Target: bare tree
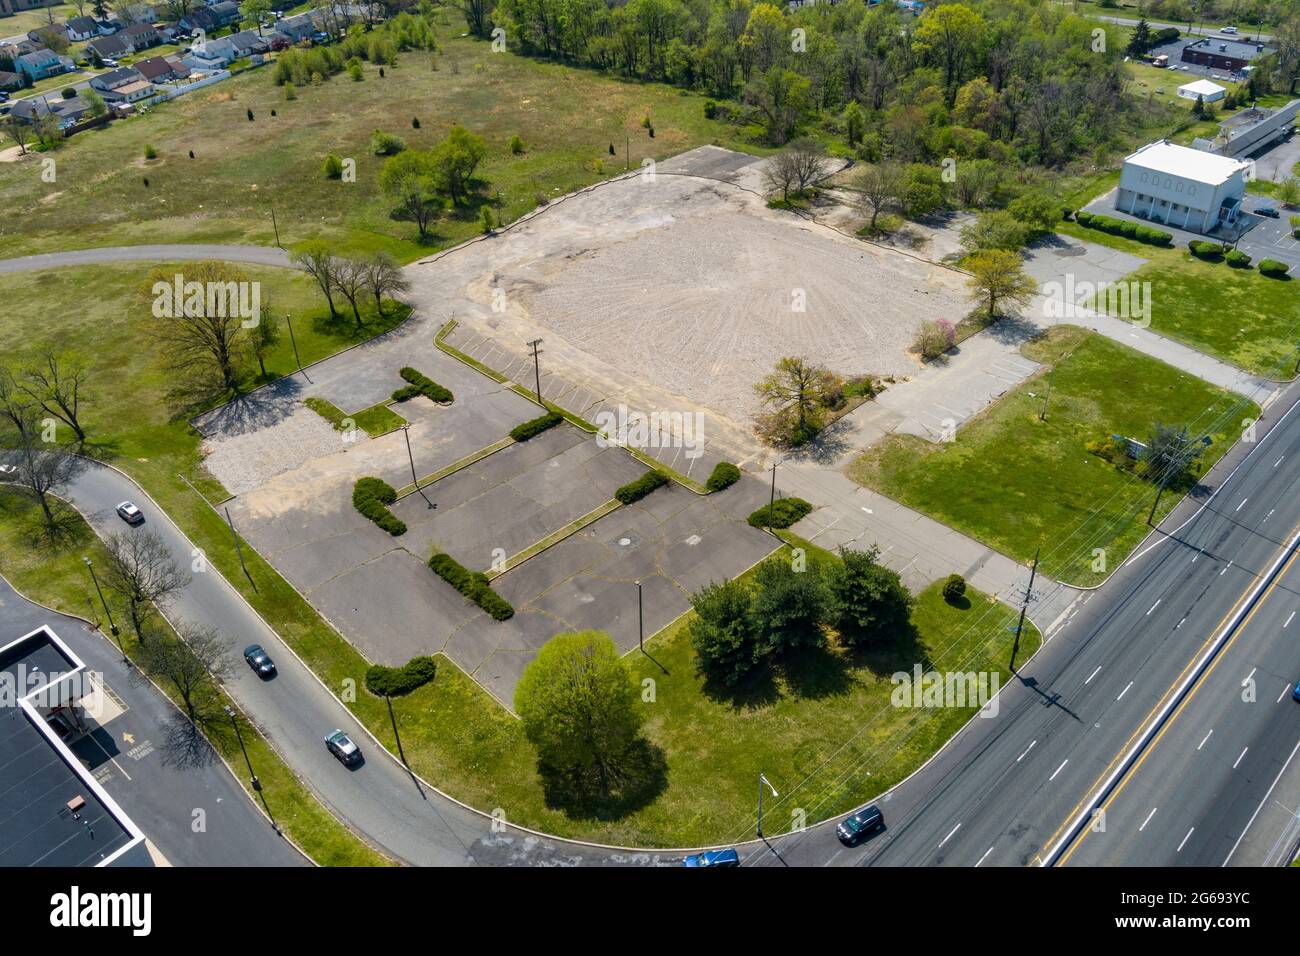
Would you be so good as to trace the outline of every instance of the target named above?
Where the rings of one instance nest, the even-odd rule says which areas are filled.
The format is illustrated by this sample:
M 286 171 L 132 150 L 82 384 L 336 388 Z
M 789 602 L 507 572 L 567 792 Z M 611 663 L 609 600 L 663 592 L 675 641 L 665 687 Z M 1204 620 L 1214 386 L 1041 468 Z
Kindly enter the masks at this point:
M 491 15 L 495 6 L 495 0 L 449 0 L 449 5 L 458 10 L 464 15 L 469 32 L 476 37 L 481 38 L 486 37 Z
M 232 287 L 248 281 L 244 273 L 224 262 L 204 261 L 187 265 L 184 277 L 186 287 L 196 282 L 208 298 L 203 303 L 171 302 L 171 308 L 154 308 L 153 313 L 153 328 L 159 343 L 163 362 L 176 377 L 172 385 L 173 394 L 184 399 L 210 396 L 214 391 L 238 391 L 237 357 L 240 353 L 244 329 L 237 309 L 229 307 L 230 295 L 219 304 L 211 294 L 213 290 Z M 172 286 L 173 276 L 160 269 L 151 273 L 145 288 L 157 299 L 156 290 Z
M 133 627 L 138 638 L 145 643 L 143 626 L 151 605 L 190 584 L 190 576 L 179 567 L 161 536 L 148 528 L 114 533 L 107 537 L 105 544 L 109 557 L 106 578 L 109 587 L 118 593 L 126 600 Z
M 16 474 L 13 479 L 21 491 L 40 506 L 47 529 L 53 536 L 58 530 L 58 520 L 54 510 L 55 500 L 60 489 L 65 485 L 76 469 L 78 460 L 57 446 L 42 440 L 34 410 L 28 409 L 21 424 L 14 429 L 12 447 L 16 455 Z
M 215 629 L 206 625 L 183 622 L 176 627 L 179 640 L 160 635 L 144 644 L 142 664 L 152 677 L 164 679 L 174 687 L 190 720 L 198 726 L 220 717 L 222 700 L 219 690 L 219 682 L 231 673 L 232 657 L 229 642 Z
M 293 263 L 305 271 L 315 279 L 325 296 L 332 317 L 338 315 L 332 296 L 335 287 L 334 280 L 333 257 L 327 245 L 321 241 L 311 241 L 290 256 Z
M 29 426 L 35 427 L 34 417 L 29 414 L 31 406 L 29 397 L 17 382 L 9 369 L 0 366 L 0 422 L 9 426 L 21 434 L 25 432 Z
M 408 290 L 410 285 L 396 259 L 388 253 L 381 251 L 367 259 L 365 265 L 366 280 L 369 290 L 375 299 L 378 316 L 383 317 L 383 300 L 385 296 L 394 296 Z
M 16 117 L 11 115 L 1 124 L 5 132 L 20 149 L 20 155 L 27 155 L 27 144 L 32 138 L 32 129 L 26 123 L 22 122 Z
M 264 294 L 261 313 L 258 323 L 250 332 L 249 347 L 258 364 L 261 376 L 265 380 L 268 376 L 265 362 L 273 347 L 280 342 L 279 328 L 270 305 L 269 296 Z
M 855 185 L 860 195 L 858 205 L 869 218 L 868 230 L 875 231 L 879 215 L 896 209 L 900 204 L 904 181 L 902 169 L 895 165 L 883 163 L 865 168 L 855 181 Z
M 76 358 L 61 357 L 51 347 L 42 351 L 42 363 L 26 373 L 30 384 L 22 386 L 22 390 L 36 401 L 44 411 L 68 425 L 74 432 L 79 443 L 84 443 L 86 434 L 79 420 L 79 411 L 82 400 L 81 388 L 87 375 L 86 366 Z
M 791 143 L 787 150 L 790 154 L 793 165 L 796 185 L 800 192 L 808 190 L 826 176 L 827 160 L 825 152 L 816 141 L 804 137 Z
M 798 179 L 795 161 L 791 153 L 784 150 L 769 158 L 764 167 L 762 176 L 765 190 L 772 194 L 779 192 L 783 201 L 788 203 L 790 193 L 796 189 Z
M 347 300 L 353 311 L 357 329 L 361 328 L 363 324 L 359 309 L 359 298 L 366 293 L 367 283 L 367 266 L 362 260 L 345 257 L 332 258 L 330 267 L 333 285 Z

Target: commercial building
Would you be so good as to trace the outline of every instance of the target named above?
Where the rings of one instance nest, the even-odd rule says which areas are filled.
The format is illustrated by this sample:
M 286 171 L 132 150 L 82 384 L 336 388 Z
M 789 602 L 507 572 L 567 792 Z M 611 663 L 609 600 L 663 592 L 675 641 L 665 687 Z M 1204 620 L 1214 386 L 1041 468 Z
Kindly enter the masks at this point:
M 1115 202 L 1116 209 L 1144 219 L 1194 232 L 1209 233 L 1220 227 L 1235 225 L 1245 195 L 1249 163 L 1160 140 L 1143 147 L 1125 159 Z
M 1200 79 L 1178 87 L 1177 92 L 1179 97 L 1192 100 L 1201 99 L 1203 103 L 1208 104 L 1216 102 L 1225 98 L 1227 93 L 1226 88 L 1206 79 Z
M 1182 49 L 1181 60 L 1186 63 L 1232 73 L 1240 73 L 1256 59 L 1264 55 L 1266 48 L 1264 44 L 1241 39 L 1218 36 L 1201 38 L 1189 43 Z

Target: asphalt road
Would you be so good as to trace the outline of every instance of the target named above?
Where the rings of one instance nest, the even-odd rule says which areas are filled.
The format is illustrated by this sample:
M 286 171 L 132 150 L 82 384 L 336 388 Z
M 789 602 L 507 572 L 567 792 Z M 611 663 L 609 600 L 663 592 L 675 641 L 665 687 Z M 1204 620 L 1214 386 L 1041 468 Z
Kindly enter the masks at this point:
M 1189 31 L 1187 22 L 1183 21 L 1176 23 L 1157 21 L 1148 21 L 1148 25 L 1153 31 L 1172 27 L 1178 29 L 1181 34 L 1201 36 L 1220 35 L 1220 28 L 1212 25 L 1195 25 Z M 1254 30 L 1248 28 L 1243 24 L 1236 39 L 1249 40 L 1259 40 L 1263 42 L 1269 42 L 1272 38 L 1271 34 L 1261 33 L 1257 36 Z M 1136 19 L 1110 16 L 1097 16 L 1099 20 L 1125 26 L 1135 26 L 1140 22 Z
M 171 865 L 248 866 L 276 867 L 308 865 L 306 860 L 289 843 L 270 834 L 266 821 L 220 759 L 182 764 L 171 758 L 167 730 L 181 714 L 159 690 L 123 664 L 121 654 L 100 634 L 80 620 L 57 613 L 25 600 L 0 576 L 0 645 L 44 626 L 51 627 L 126 708 L 71 746 L 109 793 L 144 831 L 146 837 Z
M 104 247 L 0 259 L 0 274 L 73 266 L 130 261 L 154 261 L 163 262 L 214 259 L 258 265 L 289 267 L 291 263 L 287 252 L 280 248 L 267 246 L 204 244 L 161 244 L 121 247 Z
M 877 801 L 885 814 L 887 829 L 855 849 L 842 847 L 827 824 L 775 842 L 783 860 L 792 865 L 1030 865 L 1065 836 L 1065 824 L 1080 815 L 1135 742 L 1138 733 L 1165 705 L 1226 620 L 1229 612 L 1281 558 L 1300 520 L 1300 411 L 1285 412 L 1300 394 L 1295 387 L 1268 411 L 1255 444 L 1236 446 L 1206 481 L 1220 484 L 1208 500 L 1187 499 L 1166 521 L 1161 535 L 1143 548 L 1083 603 L 1003 692 L 996 717 L 976 718 L 926 767 Z M 1259 771 L 1268 786 L 1295 743 L 1275 740 L 1262 730 L 1260 761 L 1273 760 L 1273 773 Z M 1256 638 L 1256 628 L 1267 630 L 1274 617 L 1260 608 L 1241 646 L 1279 641 L 1277 630 Z M 1269 680 L 1260 679 L 1260 698 L 1276 699 L 1287 663 L 1270 659 Z M 1261 795 L 1243 773 L 1228 784 L 1253 811 Z M 748 852 L 746 864 L 781 865 L 775 854 L 761 846 Z M 799 803 L 797 787 L 769 811 L 773 820 Z M 1295 605 L 1294 590 L 1277 589 L 1266 604 Z M 1216 735 L 1251 734 L 1234 716 Z M 1242 670 L 1234 658 L 1223 673 Z M 1138 856 L 1128 862 L 1161 862 Z

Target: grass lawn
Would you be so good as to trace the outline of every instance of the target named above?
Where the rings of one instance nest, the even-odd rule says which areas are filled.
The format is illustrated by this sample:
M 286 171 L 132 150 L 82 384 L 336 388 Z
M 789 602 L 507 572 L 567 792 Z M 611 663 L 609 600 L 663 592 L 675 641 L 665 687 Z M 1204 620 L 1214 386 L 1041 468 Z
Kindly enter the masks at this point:
M 626 135 L 634 169 L 646 155 L 663 158 L 704 143 L 738 146 L 739 127 L 703 118 L 704 97 L 660 84 L 637 83 L 510 54 L 493 55 L 489 44 L 465 38 L 458 16 L 437 27 L 440 53 L 407 52 L 379 78 L 378 67 L 365 66 L 365 81 L 355 84 L 344 75 L 299 90 L 291 102 L 273 82 L 271 69 L 256 69 L 102 129 L 72 136 L 57 152 L 58 182 L 42 183 L 27 160 L 0 165 L 0 206 L 25 212 L 0 222 L 0 240 L 6 256 L 83 246 L 165 242 L 274 243 L 271 203 L 286 247 L 318 235 L 338 242 L 341 250 L 388 249 L 404 261 L 479 233 L 477 209 L 435 223 L 430 244 L 417 244 L 415 225 L 390 218 L 391 206 L 376 183 L 383 159 L 371 154 L 369 141 L 376 127 L 402 136 L 409 147 L 431 147 L 458 121 L 485 138 L 488 154 L 478 173 L 500 219 L 508 222 L 536 206 L 539 196 L 553 197 L 623 171 Z M 320 168 L 327 153 L 356 159 L 357 182 L 327 181 Z M 525 153 L 512 156 L 507 143 L 517 133 L 526 143 Z M 160 158 L 145 165 L 142 157 L 146 143 L 157 148 Z M 653 140 L 639 124 L 648 113 L 656 126 Z
M 87 524 L 70 508 L 65 509 L 62 537 L 51 545 L 39 532 L 43 525 L 38 505 L 11 489 L 0 488 L 0 570 L 21 593 L 34 600 L 67 613 L 102 621 L 82 559 L 86 555 L 103 568 L 109 558 L 101 543 Z M 314 798 L 256 729 L 245 721 L 242 728 L 244 741 L 263 787 L 263 793 L 277 822 L 287 834 L 319 864 L 341 866 L 386 866 L 388 859 L 360 840 Z M 244 759 L 231 726 L 222 718 L 207 728 L 208 737 L 230 766 L 242 767 Z M 128 612 L 111 591 L 103 593 L 122 628 L 121 639 L 129 655 L 140 664 L 140 646 L 128 623 Z M 169 684 L 158 680 L 158 684 L 179 706 L 180 699 Z M 256 799 L 248 779 L 237 773 L 240 784 Z
M 50 6 L 20 11 L 8 16 L 0 17 L 0 39 L 27 33 L 33 30 L 50 25 L 50 16 L 56 24 L 78 15 L 76 9 L 72 4 L 57 3 Z
M 1195 435 L 1210 434 L 1214 440 L 1202 459 L 1207 468 L 1237 437 L 1242 419 L 1257 417 L 1258 408 L 1165 364 L 1078 327 L 1061 326 L 1022 349 L 1028 357 L 1053 367 L 1049 409 L 1045 422 L 1038 419 L 1047 383 L 1042 373 L 1021 384 L 959 430 L 955 442 L 937 445 L 912 436 L 890 436 L 855 461 L 848 472 L 854 479 L 978 539 L 1021 561 L 1029 562 L 1042 545 L 1041 570 L 1050 576 L 1076 585 L 1096 585 L 1106 574 L 1092 570 L 1093 549 L 1105 548 L 1108 569 L 1114 569 L 1147 533 L 1146 517 L 1155 489 L 1150 482 L 1120 471 L 1085 449 L 1086 442 L 1118 433 L 1145 440 L 1155 422 L 1187 426 Z M 1174 507 L 1178 495 L 1165 494 L 1157 519 Z

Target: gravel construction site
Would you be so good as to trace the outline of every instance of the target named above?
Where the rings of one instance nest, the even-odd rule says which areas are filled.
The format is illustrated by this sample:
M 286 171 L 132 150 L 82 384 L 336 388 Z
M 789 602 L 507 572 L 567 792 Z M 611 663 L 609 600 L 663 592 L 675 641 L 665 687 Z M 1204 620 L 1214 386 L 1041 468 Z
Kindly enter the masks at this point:
M 714 147 L 701 147 L 659 165 L 655 170 L 581 192 L 500 235 L 409 267 L 412 303 L 423 313 L 458 321 L 459 347 L 518 381 L 532 385 L 531 340 L 542 338 L 543 393 L 592 421 L 596 411 L 624 405 L 644 413 L 705 411 L 707 435 L 740 461 L 759 453 L 749 425 L 760 406 L 753 387 L 781 356 L 798 354 L 844 374 L 910 375 L 918 365 L 906 352 L 922 322 L 935 318 L 959 319 L 967 310 L 962 275 L 903 253 L 866 243 L 786 211 L 768 209 L 760 193 L 763 160 Z M 561 381 L 568 399 L 557 397 Z

